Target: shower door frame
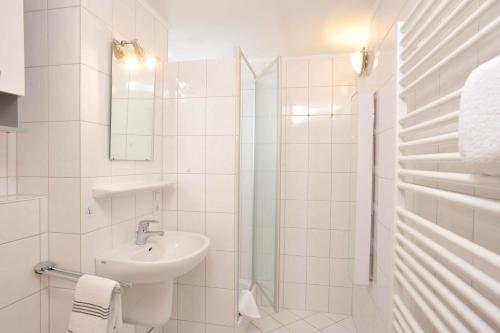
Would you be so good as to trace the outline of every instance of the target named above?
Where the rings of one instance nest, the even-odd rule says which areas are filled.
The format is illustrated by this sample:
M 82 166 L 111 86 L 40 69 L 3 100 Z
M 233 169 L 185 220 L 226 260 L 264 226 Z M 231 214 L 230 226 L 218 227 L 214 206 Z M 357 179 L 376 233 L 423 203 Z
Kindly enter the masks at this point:
M 280 286 L 281 267 L 280 266 L 281 262 L 280 258 L 281 240 L 280 229 L 281 231 L 281 156 L 282 134 L 282 70 L 282 60 L 281 56 L 278 56 L 262 70 L 262 72 L 255 77 L 255 81 L 267 73 L 275 64 L 277 67 L 277 103 L 276 107 L 277 113 L 277 140 L 276 159 L 277 163 L 276 188 L 276 210 L 275 233 L 275 257 L 274 296 L 274 300 L 269 299 L 268 295 L 263 292 L 264 297 L 273 307 L 276 312 L 279 312 L 280 306 L 280 294 L 279 290 Z M 264 290 L 254 275 L 253 279 L 254 283 L 258 285 L 261 290 Z M 257 98 L 257 86 L 255 92 L 255 98 Z M 252 274 L 254 274 L 255 270 L 252 270 Z M 246 62 L 246 58 L 243 56 Z

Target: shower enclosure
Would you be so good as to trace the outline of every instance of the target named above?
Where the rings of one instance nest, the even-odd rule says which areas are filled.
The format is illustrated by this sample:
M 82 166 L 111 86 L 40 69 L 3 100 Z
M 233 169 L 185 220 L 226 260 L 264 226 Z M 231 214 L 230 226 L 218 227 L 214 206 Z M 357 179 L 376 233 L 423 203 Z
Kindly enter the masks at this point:
M 240 252 L 239 269 L 239 298 L 246 291 L 250 290 L 256 285 L 268 301 L 277 309 L 278 303 L 279 249 L 280 191 L 280 137 L 281 133 L 280 124 L 280 59 L 278 58 L 268 65 L 261 73 L 257 75 L 244 55 L 240 52 L 240 175 L 239 212 L 239 248 Z

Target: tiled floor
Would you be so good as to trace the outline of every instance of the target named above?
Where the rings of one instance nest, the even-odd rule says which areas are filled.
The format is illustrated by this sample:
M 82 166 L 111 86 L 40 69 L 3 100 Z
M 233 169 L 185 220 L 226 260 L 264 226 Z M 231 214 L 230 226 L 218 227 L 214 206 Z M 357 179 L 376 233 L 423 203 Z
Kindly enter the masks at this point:
M 354 324 L 350 316 L 342 315 L 291 310 L 283 310 L 278 313 L 274 313 L 272 309 L 268 308 L 261 308 L 261 318 L 252 322 L 248 330 L 248 333 L 335 333 L 356 333 Z

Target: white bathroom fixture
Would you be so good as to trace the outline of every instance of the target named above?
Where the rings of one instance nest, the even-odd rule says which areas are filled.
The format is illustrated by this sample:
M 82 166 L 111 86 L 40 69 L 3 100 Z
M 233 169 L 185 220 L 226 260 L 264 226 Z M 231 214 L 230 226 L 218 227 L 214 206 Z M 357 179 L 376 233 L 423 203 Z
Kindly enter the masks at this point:
M 172 310 L 173 280 L 195 268 L 206 257 L 209 247 L 210 240 L 204 235 L 193 233 L 168 231 L 163 237 L 156 236 L 150 237 L 144 245 L 136 245 L 135 240 L 96 256 L 96 273 L 100 276 L 106 277 L 116 280 L 129 282 L 133 284 L 123 295 L 123 318 L 127 323 L 152 326 L 163 326 L 170 318 Z
M 363 76 L 368 74 L 368 72 L 369 58 L 368 53 L 365 47 L 364 46 L 361 50 L 356 52 L 352 54 L 350 58 L 353 69 L 357 74 L 359 76 Z
M 121 183 L 102 185 L 97 186 L 92 188 L 94 198 L 99 198 L 110 197 L 123 194 L 135 192 L 148 191 L 154 191 L 171 185 L 171 182 L 165 181 L 149 181 L 145 182 L 139 182 Z

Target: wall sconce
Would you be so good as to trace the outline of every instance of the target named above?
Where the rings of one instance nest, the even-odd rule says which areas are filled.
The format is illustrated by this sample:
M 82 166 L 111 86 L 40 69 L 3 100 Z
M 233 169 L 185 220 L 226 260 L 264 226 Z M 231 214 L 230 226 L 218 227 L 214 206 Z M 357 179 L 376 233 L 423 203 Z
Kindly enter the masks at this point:
M 158 58 L 150 55 L 146 55 L 144 50 L 139 43 L 137 39 L 129 41 L 124 40 L 120 41 L 113 39 L 113 52 L 116 58 L 120 60 L 124 59 L 128 67 L 132 70 L 136 68 L 139 63 L 145 63 L 147 67 L 152 68 L 156 67 L 157 63 L 160 62 Z M 129 46 L 131 46 L 133 50 L 131 53 Z
M 351 64 L 354 70 L 357 74 L 359 76 L 364 76 L 368 74 L 369 60 L 368 52 L 367 51 L 365 47 L 363 47 L 361 51 L 356 52 L 351 55 Z

